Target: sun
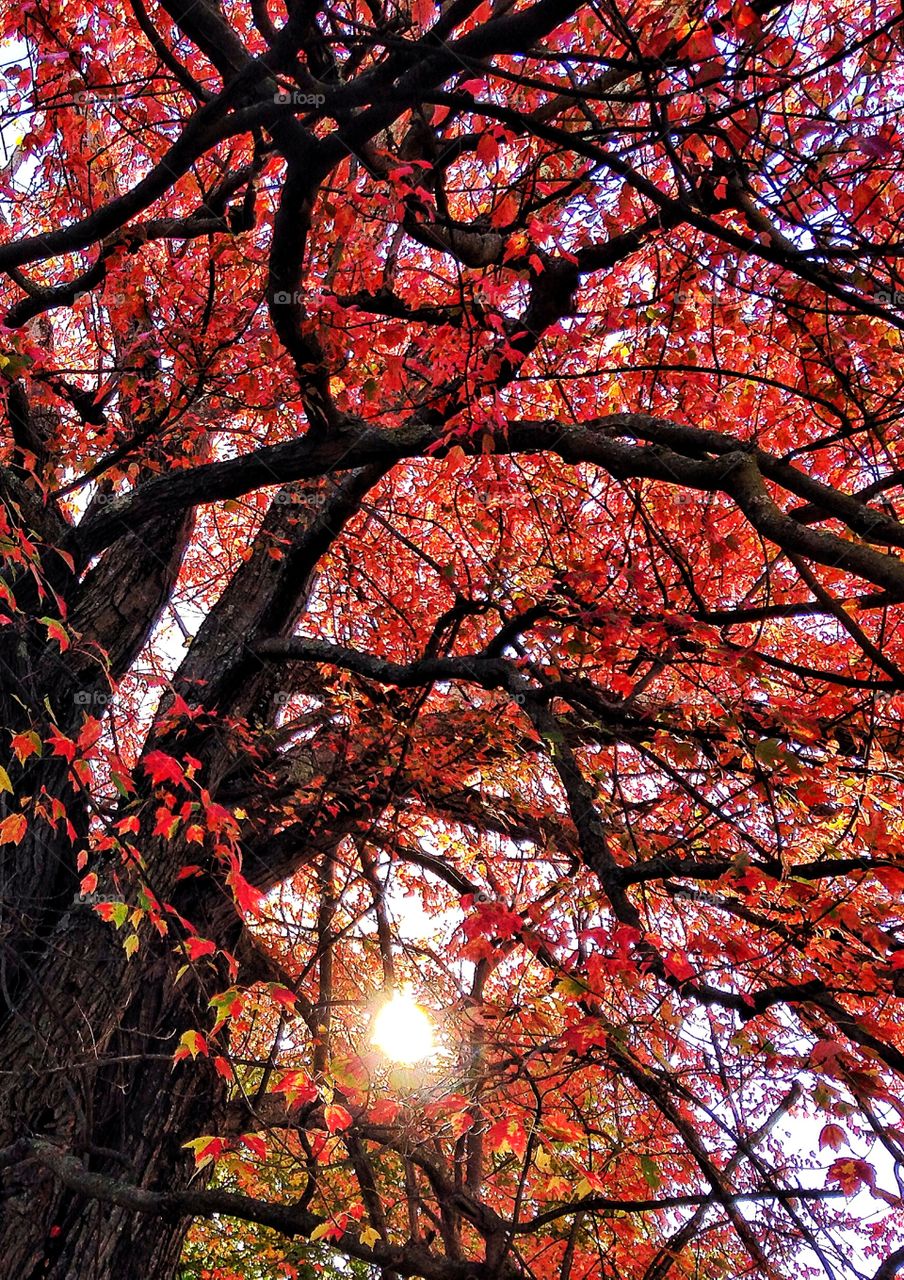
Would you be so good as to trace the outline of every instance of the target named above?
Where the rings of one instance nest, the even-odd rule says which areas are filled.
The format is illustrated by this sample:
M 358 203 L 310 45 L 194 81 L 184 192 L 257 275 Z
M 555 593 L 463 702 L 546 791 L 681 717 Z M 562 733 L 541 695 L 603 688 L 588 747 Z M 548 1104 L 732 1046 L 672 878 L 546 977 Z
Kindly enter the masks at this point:
M 433 1024 L 427 1013 L 415 1002 L 410 985 L 401 991 L 395 991 L 390 999 L 384 1003 L 374 1018 L 370 1042 L 390 1059 L 403 1064 L 411 1064 L 421 1061 L 434 1052 Z

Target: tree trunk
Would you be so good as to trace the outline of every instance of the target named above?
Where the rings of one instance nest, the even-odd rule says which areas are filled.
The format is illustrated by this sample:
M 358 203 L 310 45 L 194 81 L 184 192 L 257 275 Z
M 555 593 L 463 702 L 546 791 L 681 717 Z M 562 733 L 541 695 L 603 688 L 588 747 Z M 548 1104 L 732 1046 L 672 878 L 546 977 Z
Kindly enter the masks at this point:
M 150 1190 L 170 1191 L 203 1181 L 184 1143 L 221 1125 L 226 1088 L 205 1057 L 173 1065 L 172 1054 L 183 1029 L 198 1022 L 198 1003 L 175 986 L 175 961 L 164 941 L 128 962 L 114 931 L 85 906 L 71 911 L 55 934 L 51 960 L 56 972 L 52 1002 L 43 998 L 39 984 L 30 988 L 31 999 L 4 1031 L 0 1096 L 0 1146 L 9 1147 L 24 1136 L 43 1136 L 78 1156 L 87 1171 Z M 189 1221 L 143 1215 L 62 1184 L 56 1174 L 35 1161 L 10 1170 L 4 1183 L 0 1238 L 3 1274 L 29 1280 L 166 1280 L 173 1275 Z

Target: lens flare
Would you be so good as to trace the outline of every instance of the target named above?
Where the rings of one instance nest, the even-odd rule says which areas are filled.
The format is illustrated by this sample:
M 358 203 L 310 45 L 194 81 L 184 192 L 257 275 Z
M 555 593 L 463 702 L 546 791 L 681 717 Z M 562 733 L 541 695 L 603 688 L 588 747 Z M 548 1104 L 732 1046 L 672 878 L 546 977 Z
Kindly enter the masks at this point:
M 433 1024 L 429 1016 L 415 1001 L 410 986 L 403 990 L 394 992 L 391 998 L 385 1002 L 374 1018 L 370 1042 L 389 1058 L 398 1063 L 411 1064 L 421 1061 L 434 1052 Z

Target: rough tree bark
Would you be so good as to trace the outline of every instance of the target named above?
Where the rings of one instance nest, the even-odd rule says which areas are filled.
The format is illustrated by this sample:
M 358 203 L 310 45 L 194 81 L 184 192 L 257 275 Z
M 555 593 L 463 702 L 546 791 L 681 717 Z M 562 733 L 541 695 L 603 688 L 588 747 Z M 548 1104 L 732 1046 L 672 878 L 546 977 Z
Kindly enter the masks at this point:
M 172 1280 L 192 1217 L 226 1215 L 298 1238 L 318 1231 L 385 1280 L 576 1280 L 589 1275 L 758 1272 L 817 1258 L 833 1277 L 845 1249 L 825 1250 L 826 1206 L 850 1187 L 876 1188 L 874 1168 L 842 1157 L 831 1186 L 799 1183 L 772 1130 L 803 1095 L 904 1163 L 900 1130 L 887 1122 L 904 1067 L 894 1002 L 901 997 L 899 806 L 904 678 L 904 523 L 899 518 L 903 172 L 893 110 L 904 91 L 899 8 L 816 4 L 831 33 L 784 0 L 708 8 L 544 0 L 345 6 L 162 0 L 161 12 L 105 0 L 95 16 L 63 1 L 9 19 L 29 58 L 32 126 L 1 178 L 14 210 L 2 237 L 0 518 L 0 1276 L 28 1280 Z M 397 958 L 381 858 L 468 922 L 468 947 L 406 948 L 442 973 L 474 963 L 441 1012 L 458 1033 L 453 1111 L 375 1119 L 352 1085 L 330 1123 L 332 1038 L 357 990 L 340 946 L 361 919 L 374 919 L 370 957 L 389 986 Z M 269 1087 L 278 1055 L 223 1068 L 229 1030 L 211 1029 L 213 996 L 278 983 L 322 1093 L 295 1110 Z M 286 1201 L 215 1188 L 187 1144 L 203 1135 L 250 1136 L 261 1125 L 296 1141 Z M 316 900 L 304 970 L 293 974 L 254 938 L 248 905 L 309 867 Z M 157 639 L 180 592 L 192 620 L 183 654 L 161 677 Z M 313 1200 L 327 1133 L 356 1218 Z M 141 691 L 123 744 L 107 708 L 131 680 Z M 533 1062 L 575 1092 L 551 1108 L 531 1073 Z M 85 760 L 101 732 L 108 752 L 93 775 Z M 439 828 L 470 851 L 460 859 L 433 838 Z M 891 1280 L 904 1255 L 890 1251 L 875 1280 Z

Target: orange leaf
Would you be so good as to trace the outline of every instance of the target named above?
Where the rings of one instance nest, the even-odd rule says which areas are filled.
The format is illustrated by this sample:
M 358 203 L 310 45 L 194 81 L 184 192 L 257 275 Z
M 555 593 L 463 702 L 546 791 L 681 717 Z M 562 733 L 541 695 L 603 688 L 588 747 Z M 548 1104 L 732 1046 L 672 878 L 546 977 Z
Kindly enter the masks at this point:
M 337 1104 L 330 1104 L 324 1107 L 324 1118 L 327 1129 L 331 1134 L 347 1129 L 352 1124 L 352 1117 L 346 1108 Z
M 395 1100 L 387 1098 L 377 1101 L 368 1112 L 368 1118 L 372 1123 L 380 1125 L 394 1123 L 401 1109 L 400 1104 Z
M 11 843 L 18 845 L 25 835 L 27 828 L 27 819 L 22 813 L 10 815 L 0 822 L 0 845 Z

